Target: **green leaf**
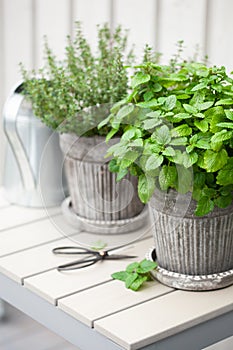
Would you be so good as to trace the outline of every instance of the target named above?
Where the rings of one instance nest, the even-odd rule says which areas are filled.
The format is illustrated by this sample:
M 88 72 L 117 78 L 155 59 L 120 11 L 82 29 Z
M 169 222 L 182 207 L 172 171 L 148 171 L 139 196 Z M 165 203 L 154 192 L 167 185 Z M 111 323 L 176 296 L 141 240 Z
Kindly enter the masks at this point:
M 141 102 L 137 103 L 137 106 L 144 108 L 152 108 L 157 107 L 161 104 L 156 100 L 158 99 L 153 98 L 153 99 L 149 101 Z
M 186 153 L 183 154 L 183 164 L 185 168 L 189 168 L 190 167 L 197 162 L 198 158 L 198 154 L 196 152 L 192 152 L 188 154 Z
M 202 216 L 206 215 L 211 212 L 214 208 L 214 203 L 209 197 L 205 196 L 204 196 L 200 198 L 197 204 L 197 207 L 195 211 L 195 215 L 198 216 Z
M 174 148 L 173 148 L 169 146 L 170 147 L 166 147 L 164 151 L 161 153 L 165 156 L 169 156 L 171 157 L 175 156 L 176 152 L 175 152 Z
M 170 96 L 166 98 L 165 105 L 164 105 L 166 110 L 172 110 L 176 105 L 176 100 L 177 100 L 175 95 L 170 95 Z
M 118 131 L 118 129 L 111 129 L 109 133 L 107 134 L 106 138 L 106 142 L 108 142 Z
M 205 188 L 202 190 L 202 195 L 205 196 L 209 197 L 211 199 L 215 197 L 217 193 L 215 189 L 211 188 L 207 188 L 209 187 Z
M 190 98 L 190 95 L 186 94 L 181 94 L 176 96 L 178 100 L 182 100 Z
M 111 159 L 108 165 L 108 167 L 109 171 L 115 173 L 119 171 L 119 165 L 117 163 L 116 159 L 112 158 L 114 159 Z
M 140 138 L 133 140 L 130 142 L 130 147 L 143 147 L 143 140 Z
M 139 273 L 146 273 L 156 268 L 157 267 L 157 263 L 146 259 L 145 259 L 141 261 L 137 271 Z
M 228 185 L 233 184 L 233 158 L 228 158 L 228 161 L 226 165 L 218 172 L 217 179 L 217 184 L 225 186 Z
M 192 128 L 190 128 L 187 124 L 183 124 L 183 125 L 178 126 L 171 130 L 171 136 L 174 137 L 184 136 L 188 136 L 192 134 Z
M 224 111 L 226 115 L 226 116 L 229 120 L 233 121 L 233 111 L 225 109 Z
M 143 126 L 145 130 L 149 130 L 155 128 L 155 127 L 160 125 L 162 122 L 162 120 L 158 118 L 157 119 L 155 118 L 153 119 L 148 119 L 143 122 Z
M 143 174 L 139 176 L 138 185 L 138 193 L 139 197 L 142 202 L 143 203 L 147 203 L 151 197 L 155 189 L 155 179 L 145 175 Z
M 222 168 L 223 168 L 225 164 L 226 164 L 228 159 L 228 155 L 225 149 L 223 149 L 218 152 L 217 152 L 210 150 L 206 150 L 204 154 L 204 165 L 207 172 L 213 172 L 217 171 Z
M 110 111 L 112 112 L 110 113 L 115 113 L 119 110 L 122 105 L 126 103 L 126 99 L 123 99 L 119 101 L 114 104 Z
M 120 181 L 121 180 L 127 175 L 128 171 L 128 169 L 126 168 L 120 168 L 118 174 L 117 173 L 117 177 L 116 181 Z
M 225 128 L 228 128 L 233 129 L 233 123 L 227 122 L 221 122 L 217 124 L 217 126 Z
M 191 143 L 194 143 L 195 147 L 202 149 L 210 149 L 211 147 L 211 140 L 212 134 L 207 132 L 206 133 L 200 132 L 199 133 L 193 136 L 190 140 Z
M 208 131 L 209 126 L 207 121 L 205 120 L 196 120 L 194 123 L 194 124 L 200 131 L 204 132 L 204 133 Z
M 108 117 L 101 121 L 98 125 L 98 129 L 102 129 L 101 128 L 109 123 L 111 116 L 110 114 Z
M 207 87 L 207 84 L 202 82 L 203 83 L 200 83 L 194 86 L 194 87 L 190 90 L 194 92 L 200 90 L 201 90 Z
M 202 188 L 204 186 L 206 178 L 205 173 L 197 172 L 195 173 L 194 174 L 194 186 L 197 187 Z
M 180 137 L 178 138 L 173 138 L 169 143 L 170 145 L 177 146 L 185 146 L 187 142 L 188 139 L 185 137 Z
M 120 167 L 122 169 L 128 168 L 131 164 L 135 162 L 136 158 L 137 159 L 140 154 L 139 152 L 131 150 L 130 150 L 126 152 L 123 159 L 121 160 Z
M 215 103 L 215 106 L 226 105 L 233 105 L 233 99 L 223 99 L 219 100 L 219 101 Z
M 232 202 L 233 199 L 232 194 L 227 195 L 229 196 L 220 196 L 214 200 L 215 205 L 216 205 L 220 208 L 225 208 L 229 206 Z
M 149 171 L 157 169 L 162 163 L 163 161 L 163 156 L 158 154 L 152 154 L 148 159 L 145 166 L 146 171 Z
M 131 284 L 129 288 L 134 291 L 140 290 L 139 289 L 142 285 L 144 282 L 148 280 L 148 277 L 146 276 L 140 276 L 132 283 Z
M 116 272 L 112 274 L 111 275 L 112 278 L 117 280 L 124 281 L 124 283 L 129 275 L 126 271 L 118 271 L 120 272 Z
M 151 137 L 159 144 L 161 145 L 165 145 L 169 143 L 171 141 L 171 137 L 169 128 L 165 125 L 163 125 L 163 126 L 156 129 L 153 133 Z
M 158 92 L 162 90 L 162 86 L 158 83 L 154 83 L 153 88 L 153 92 Z
M 190 104 L 195 107 L 198 108 L 199 104 L 203 102 L 204 102 L 205 96 L 205 92 L 201 90 L 199 90 L 195 92 L 191 100 L 190 99 Z
M 135 272 L 140 265 L 140 263 L 138 262 L 134 262 L 130 264 L 129 264 L 126 269 L 126 270 L 128 273 Z
M 141 130 L 137 128 L 133 127 L 131 127 L 127 130 L 126 130 L 122 136 L 122 140 L 128 141 L 135 137 L 135 136 L 140 137 L 141 135 Z
M 215 142 L 211 141 L 211 149 L 218 152 L 219 151 L 222 149 L 223 145 L 223 143 L 221 142 Z
M 150 80 L 150 76 L 149 74 L 145 74 L 141 72 L 137 72 L 136 75 L 134 75 L 131 81 L 131 85 L 133 89 L 138 86 L 147 82 Z
M 222 186 L 219 191 L 222 196 L 229 196 L 227 195 L 232 194 L 233 187 L 232 184 L 230 185 Z
M 128 147 L 125 144 L 121 143 L 119 144 L 115 144 L 109 148 L 107 152 L 108 152 L 106 156 L 104 157 L 108 156 L 112 155 L 112 154 L 117 157 L 123 157 L 126 152 L 128 151 Z
M 188 113 L 179 113 L 175 115 L 174 114 L 173 120 L 176 122 L 182 121 L 184 119 L 188 119 L 192 117 L 193 116 Z
M 196 145 L 192 144 L 186 147 L 186 152 L 189 153 L 190 153 L 194 150 L 195 146 Z
M 175 155 L 171 157 L 171 161 L 175 163 L 176 164 L 182 165 L 183 163 L 183 154 L 180 149 L 175 149 Z
M 155 111 L 153 111 L 146 114 L 146 117 L 157 119 L 160 117 L 161 113 L 161 111 L 159 110 Z
M 231 139 L 233 136 L 233 131 L 229 131 L 225 129 L 221 130 L 221 131 L 216 133 L 211 139 L 211 141 L 215 143 L 216 142 L 221 142 Z
M 198 109 L 191 105 L 187 104 L 183 104 L 183 106 L 186 112 L 191 113 L 189 114 L 194 114 L 198 113 Z
M 101 240 L 96 240 L 98 241 L 93 242 L 91 248 L 93 250 L 99 251 L 100 250 L 104 250 L 102 249 L 106 248 L 107 244 L 108 243 L 106 243 Z
M 138 278 L 138 274 L 136 273 L 131 273 L 133 274 L 129 274 L 125 281 L 125 284 L 126 288 L 130 288 L 131 284 Z
M 149 90 L 148 92 L 147 90 L 147 92 L 143 94 L 144 101 L 148 101 L 152 99 L 154 95 L 154 93 L 153 92 Z
M 171 187 L 175 188 L 174 187 L 174 185 L 177 179 L 177 171 L 175 166 L 172 166 L 164 165 L 161 170 L 159 174 L 159 183 L 161 190 L 166 190 Z
M 134 105 L 130 104 L 132 105 L 126 105 L 121 108 L 118 112 L 116 116 L 117 121 L 120 121 L 121 120 L 133 112 L 134 108 Z
M 214 102 L 215 101 L 208 101 L 206 102 L 200 103 L 198 106 L 199 111 L 207 110 L 208 109 L 213 106 Z

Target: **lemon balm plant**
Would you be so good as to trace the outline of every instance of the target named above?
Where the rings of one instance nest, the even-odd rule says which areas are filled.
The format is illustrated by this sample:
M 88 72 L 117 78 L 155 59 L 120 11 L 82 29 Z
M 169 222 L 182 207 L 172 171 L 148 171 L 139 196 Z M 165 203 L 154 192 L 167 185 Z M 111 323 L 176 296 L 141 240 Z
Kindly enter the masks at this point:
M 198 290 L 219 288 L 233 283 L 233 203 L 233 80 L 226 72 L 224 67 L 208 66 L 202 63 L 175 60 L 169 65 L 163 65 L 147 62 L 137 67 L 131 81 L 132 88 L 130 94 L 112 108 L 111 113 L 100 126 L 110 124 L 112 129 L 107 136 L 107 141 L 121 128 L 123 133 L 119 142 L 109 148 L 108 154 L 114 156 L 109 165 L 111 171 L 115 171 L 119 181 L 129 172 L 138 177 L 138 194 L 143 203 L 149 202 L 154 223 L 154 237 L 158 266 L 155 275 L 162 282 L 176 288 Z
M 149 62 L 139 67 L 132 79 L 132 91 L 130 95 L 112 108 L 112 113 L 102 124 L 110 122 L 112 129 L 107 138 L 108 139 L 122 127 L 124 130 L 120 143 L 111 147 L 108 152 L 115 157 L 110 164 L 111 169 L 118 172 L 118 179 L 122 178 L 129 170 L 139 177 L 138 193 L 143 203 L 148 202 L 156 186 L 163 190 L 174 189 L 183 193 L 192 190 L 192 196 L 197 202 L 196 215 L 201 216 L 209 213 L 215 207 L 224 208 L 231 204 L 232 200 L 233 180 L 232 172 L 233 162 L 233 79 L 228 76 L 224 67 L 208 67 L 204 64 L 184 61 L 175 67 L 158 65 Z M 179 174 L 183 179 L 178 182 L 178 171 L 182 168 Z M 192 172 L 188 171 L 192 168 Z

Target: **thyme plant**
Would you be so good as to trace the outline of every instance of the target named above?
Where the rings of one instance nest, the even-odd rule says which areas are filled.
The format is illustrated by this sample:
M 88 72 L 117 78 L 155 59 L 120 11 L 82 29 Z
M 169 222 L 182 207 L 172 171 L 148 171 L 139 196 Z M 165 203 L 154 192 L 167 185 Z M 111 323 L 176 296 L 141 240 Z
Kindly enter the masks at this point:
M 76 134 L 89 136 L 97 134 L 106 134 L 107 127 L 100 130 L 97 129 L 98 122 L 105 118 L 109 110 L 109 106 L 121 99 L 126 95 L 128 86 L 128 79 L 125 64 L 131 63 L 133 59 L 133 55 L 132 50 L 127 52 L 127 39 L 128 33 L 119 26 L 112 32 L 107 24 L 97 26 L 97 52 L 93 53 L 89 44 L 83 33 L 81 25 L 78 21 L 73 41 L 69 35 L 67 38 L 67 45 L 65 49 L 65 60 L 59 61 L 55 56 L 49 46 L 46 37 L 44 43 L 45 59 L 45 63 L 43 67 L 37 71 L 33 70 L 28 72 L 21 63 L 21 70 L 24 82 L 24 93 L 32 103 L 32 107 L 35 115 L 41 119 L 46 125 L 61 132 L 71 132 Z

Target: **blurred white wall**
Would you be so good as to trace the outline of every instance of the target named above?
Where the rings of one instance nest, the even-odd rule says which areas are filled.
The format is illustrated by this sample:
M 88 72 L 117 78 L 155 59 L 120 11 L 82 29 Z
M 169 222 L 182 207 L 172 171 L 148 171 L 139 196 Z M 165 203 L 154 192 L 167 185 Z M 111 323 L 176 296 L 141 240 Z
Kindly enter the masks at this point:
M 130 29 L 130 41 L 136 44 L 136 53 L 140 54 L 145 43 L 153 45 L 156 49 L 164 54 L 164 61 L 175 52 L 175 45 L 178 40 L 185 40 L 187 55 L 192 55 L 198 45 L 201 52 L 208 54 L 210 63 L 227 66 L 228 70 L 233 70 L 233 46 L 232 42 L 233 32 L 233 23 L 232 19 L 233 7 L 233 0 L 0 0 L 0 110 L 12 86 L 20 79 L 19 62 L 23 62 L 27 69 L 40 67 L 43 60 L 43 36 L 47 35 L 50 45 L 54 50 L 56 54 L 62 56 L 67 33 L 72 35 L 75 20 L 82 21 L 85 32 L 93 46 L 95 42 L 96 23 L 109 22 L 111 26 L 118 24 Z M 1 175 L 3 170 L 5 138 L 2 131 L 2 122 L 0 118 L 0 185 L 1 183 Z

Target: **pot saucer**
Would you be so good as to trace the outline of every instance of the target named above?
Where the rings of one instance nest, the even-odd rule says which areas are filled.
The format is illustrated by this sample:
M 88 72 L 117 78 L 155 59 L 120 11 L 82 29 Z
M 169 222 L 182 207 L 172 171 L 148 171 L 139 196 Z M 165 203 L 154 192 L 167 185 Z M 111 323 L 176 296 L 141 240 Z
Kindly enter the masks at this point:
M 138 230 L 144 226 L 147 226 L 149 221 L 149 211 L 147 205 L 144 208 L 141 213 L 134 217 L 128 219 L 118 220 L 111 220 L 107 221 L 103 220 L 91 220 L 81 216 L 74 212 L 72 205 L 71 198 L 67 197 L 63 202 L 61 207 L 64 215 L 68 222 L 74 227 L 78 229 L 87 231 L 92 233 L 101 234 L 120 234 L 127 233 Z
M 152 277 L 162 283 L 173 288 L 192 291 L 203 291 L 219 289 L 226 287 L 233 284 L 233 269 L 223 272 L 213 274 L 203 275 L 190 275 L 182 274 L 166 270 L 166 269 L 158 266 L 156 269 L 151 272 Z M 147 252 L 146 256 L 147 260 L 156 261 L 156 251 L 154 247 L 153 247 Z

